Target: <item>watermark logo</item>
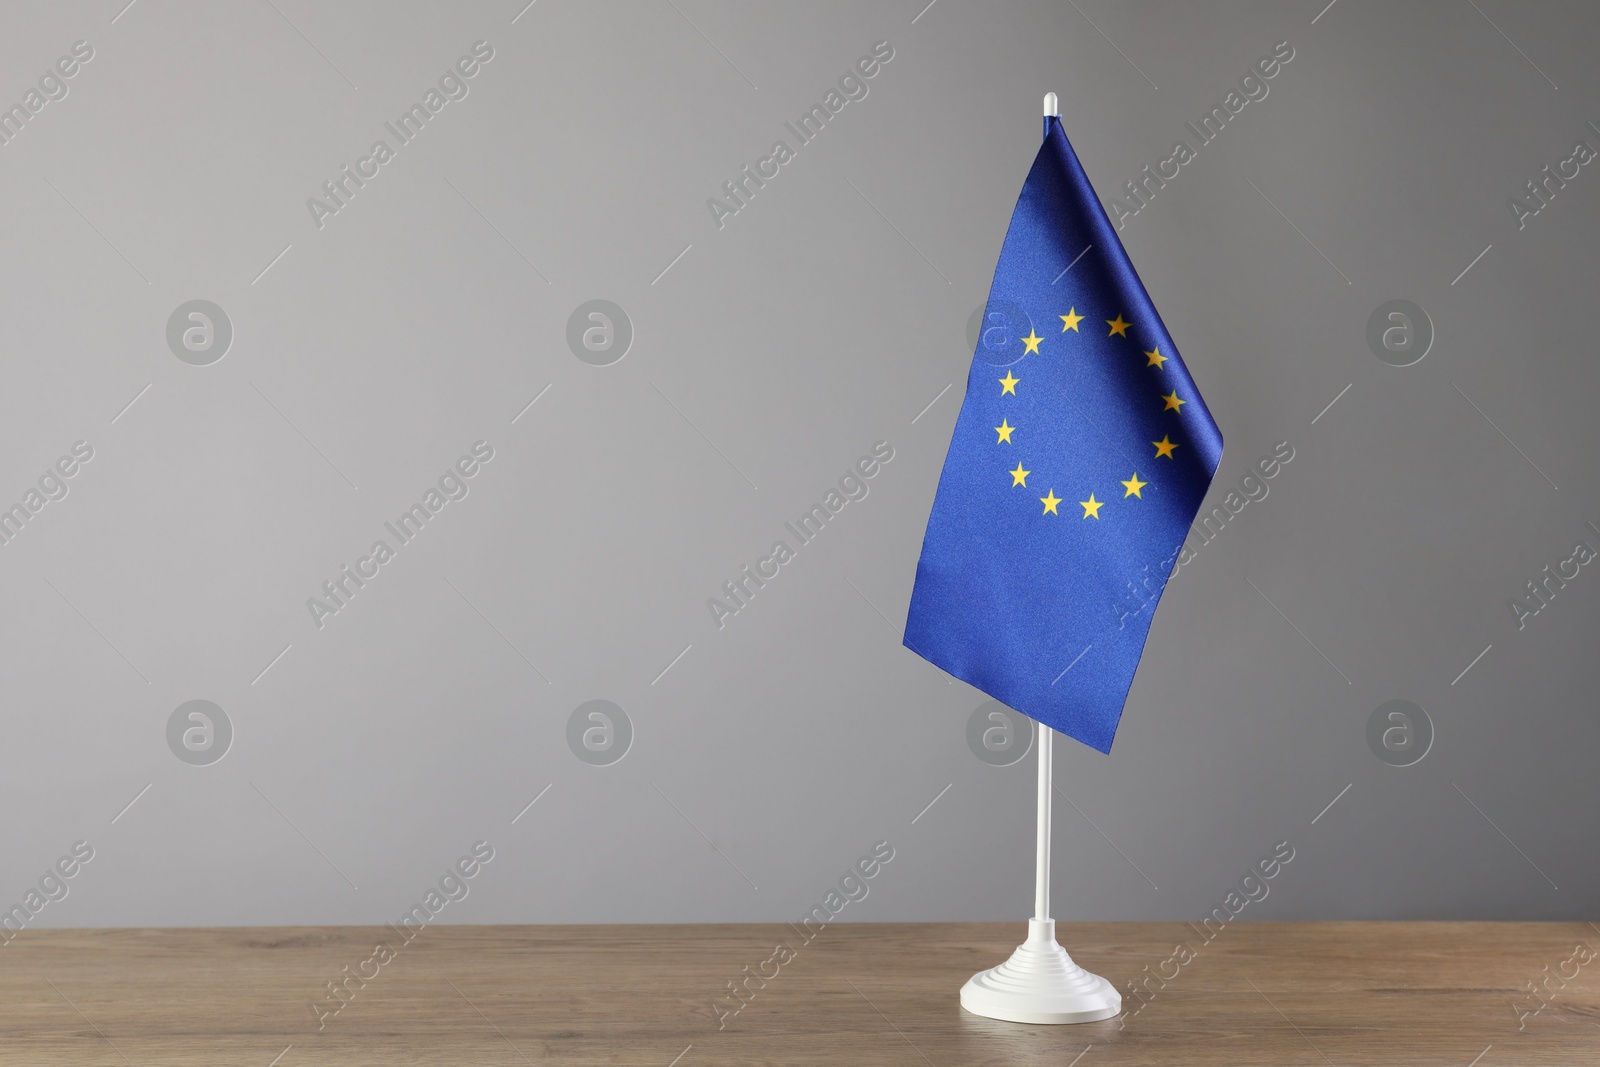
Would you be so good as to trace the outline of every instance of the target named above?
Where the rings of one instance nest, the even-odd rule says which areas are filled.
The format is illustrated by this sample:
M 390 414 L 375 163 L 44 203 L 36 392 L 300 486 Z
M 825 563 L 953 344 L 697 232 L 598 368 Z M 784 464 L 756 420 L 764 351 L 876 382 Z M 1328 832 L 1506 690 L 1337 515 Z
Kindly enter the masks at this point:
M 1179 567 L 1186 566 L 1196 558 L 1199 547 L 1210 543 L 1251 503 L 1260 503 L 1270 494 L 1271 488 L 1267 483 L 1281 472 L 1282 467 L 1295 459 L 1295 450 L 1291 443 L 1280 440 L 1270 454 L 1263 455 L 1239 480 L 1237 488 L 1231 488 L 1223 495 L 1219 506 L 1213 506 L 1209 512 L 1198 515 L 1178 554 L 1177 561 Z M 1135 597 L 1136 606 L 1143 598 Z M 1214 500 L 1216 486 L 1212 486 Z
M 371 952 L 353 967 L 345 965 L 337 978 L 325 982 L 325 993 L 320 1001 L 308 1001 L 308 1006 L 317 1023 L 318 1031 L 324 1030 L 329 1019 L 338 1016 L 350 1002 L 398 958 L 399 953 L 450 904 L 464 900 L 470 893 L 469 881 L 495 858 L 495 850 L 487 840 L 479 840 L 453 864 L 446 867 L 441 875 L 396 923 L 388 923 L 382 940 L 376 941 Z
M 1564 559 L 1558 554 L 1555 565 L 1545 564 L 1537 578 L 1526 582 L 1526 595 L 1507 599 L 1508 606 L 1521 630 L 1526 627 L 1528 619 L 1542 612 L 1568 584 L 1582 573 L 1582 568 L 1597 558 L 1596 549 L 1585 540 L 1579 539 L 1575 543 L 1571 554 Z M 1589 520 L 1585 536 L 1591 531 L 1600 536 L 1600 526 Z M 5 535 L 0 529 L 0 538 Z
M 573 311 L 566 324 L 566 336 L 568 347 L 578 359 L 593 366 L 608 366 L 619 362 L 630 351 L 633 335 L 631 319 L 620 306 L 608 300 L 596 299 L 583 303 Z
M 68 480 L 78 473 L 82 465 L 88 463 L 95 454 L 92 445 L 80 439 L 73 444 L 69 454 L 63 455 L 38 478 L 36 487 L 29 487 L 17 502 L 7 507 L 0 502 L 0 545 L 8 544 L 21 532 L 22 528 L 50 502 L 64 499 L 70 489 Z
M 1558 965 L 1557 971 L 1553 973 L 1549 964 L 1544 964 L 1538 984 L 1531 980 L 1526 982 L 1528 994 L 1520 1003 L 1514 999 L 1510 1005 L 1519 1022 L 1518 1031 L 1525 1030 L 1528 1020 L 1536 1017 L 1557 998 L 1570 982 L 1576 979 L 1583 967 L 1594 960 L 1599 953 L 1586 942 L 1578 942 L 1568 957 Z
M 1369 748 L 1383 762 L 1396 767 L 1407 767 L 1421 761 L 1431 748 L 1434 736 L 1433 726 L 1427 713 L 1419 706 L 1409 701 L 1396 699 L 1388 702 L 1374 710 L 1367 722 L 1366 735 Z
M 86 40 L 79 40 L 72 45 L 69 54 L 64 54 L 37 79 L 37 88 L 31 87 L 27 89 L 18 103 L 7 106 L 0 104 L 0 146 L 8 145 L 51 102 L 65 100 L 70 90 L 68 81 L 79 73 L 82 67 L 94 58 L 96 52 Z
M 1582 168 L 1595 159 L 1598 153 L 1585 140 L 1577 140 L 1566 158 L 1560 159 L 1553 168 L 1547 163 L 1535 177 L 1525 182 L 1519 196 L 1508 197 L 1507 205 L 1520 230 L 1524 229 L 1529 218 L 1537 215 L 1552 202 L 1559 190 L 1564 189 L 1568 182 L 1578 177 Z M 1600 128 L 1591 119 L 1588 125 L 1600 133 Z
M 1428 315 L 1419 305 L 1407 300 L 1395 299 L 1381 305 L 1373 311 L 1366 324 L 1366 337 L 1369 348 L 1378 359 L 1394 367 L 1407 367 L 1415 364 L 1428 354 L 1434 339 L 1433 325 Z
M 324 629 L 326 617 L 335 615 L 350 605 L 356 595 L 397 556 L 398 550 L 414 541 L 431 521 L 451 502 L 463 500 L 470 494 L 471 482 L 495 456 L 493 445 L 480 439 L 437 479 L 436 486 L 430 486 L 416 503 L 393 520 L 382 524 L 394 543 L 382 537 L 374 541 L 367 554 L 357 557 L 353 565 L 344 563 L 335 577 L 324 582 L 321 589 L 323 597 L 307 597 L 306 605 L 310 618 L 318 630 Z
M 1158 191 L 1181 175 L 1184 168 L 1197 159 L 1199 150 L 1218 138 L 1225 128 L 1240 115 L 1250 103 L 1264 101 L 1271 91 L 1268 82 L 1296 57 L 1296 52 L 1288 40 L 1277 42 L 1270 54 L 1262 56 L 1238 79 L 1237 89 L 1231 89 L 1197 121 L 1185 121 L 1186 131 L 1194 136 L 1195 144 L 1191 146 L 1187 137 L 1177 140 L 1168 155 L 1142 167 L 1138 177 L 1126 181 L 1123 186 L 1124 196 L 1110 195 L 1107 213 L 1115 218 L 1117 230 L 1123 229 L 1127 221 L 1148 206 Z
M 991 700 L 975 708 L 967 721 L 966 736 L 968 747 L 979 760 L 994 767 L 1009 767 L 1019 762 L 1030 752 L 1034 742 L 1035 726 L 1032 719 L 997 700 Z
M 1230 922 L 1251 904 L 1264 900 L 1270 893 L 1269 883 L 1295 858 L 1296 850 L 1287 840 L 1276 843 L 1271 854 L 1261 857 L 1237 882 L 1197 925 L 1191 922 L 1184 924 L 1197 938 L 1178 943 L 1171 954 L 1156 963 L 1154 970 L 1147 964 L 1141 974 L 1127 983 L 1123 1014 L 1119 1017 L 1119 1029 L 1124 1029 L 1129 1020 L 1137 1016 L 1157 995 L 1180 976 L 1183 968 L 1197 959 L 1201 951 L 1225 930 Z
M 228 353 L 233 337 L 233 329 L 230 318 L 222 308 L 210 300 L 194 299 L 180 305 L 170 314 L 166 327 L 166 337 L 169 348 L 177 358 L 193 366 L 208 366 L 222 359 Z
M 608 766 L 621 760 L 630 749 L 634 733 L 631 719 L 620 706 L 610 700 L 594 699 L 579 705 L 569 716 L 566 731 L 568 747 L 579 760 L 593 766 Z
M 808 944 L 851 903 L 863 901 L 870 892 L 870 883 L 895 856 L 895 849 L 886 839 L 873 844 L 870 852 L 859 857 L 826 892 L 820 902 L 813 905 L 797 925 L 791 922 L 786 925 L 795 936 L 777 943 L 769 956 L 752 967 L 748 964 L 742 969 L 741 977 L 727 981 L 725 992 L 711 999 L 710 1007 L 721 1031 L 772 982 L 781 976 L 782 969 L 796 958 L 800 949 Z
M 450 103 L 464 100 L 470 92 L 470 82 L 495 56 L 494 48 L 486 40 L 479 40 L 438 78 L 436 86 L 429 86 L 418 99 L 393 120 L 384 123 L 384 129 L 392 139 L 381 137 L 373 142 L 367 155 L 357 157 L 354 167 L 345 163 L 333 178 L 322 183 L 321 197 L 312 196 L 305 201 L 312 222 L 318 230 L 323 229 L 328 218 L 336 215 L 349 206 L 359 191 L 379 175 L 384 167 L 395 159 L 400 148 L 417 138 L 434 118 Z
M 87 841 L 79 840 L 39 877 L 36 887 L 30 886 L 19 902 L 0 912 L 0 945 L 7 944 L 41 911 L 48 905 L 65 899 L 71 890 L 68 881 L 76 876 L 95 856 L 95 849 Z
M 795 542 L 793 546 L 785 538 L 775 541 L 768 555 L 758 558 L 753 569 L 748 563 L 732 578 L 723 583 L 721 597 L 708 598 L 706 603 L 712 622 L 718 630 L 723 629 L 727 618 L 738 614 L 751 605 L 756 595 L 778 576 L 784 567 L 797 557 L 798 550 L 814 541 L 828 524 L 836 519 L 847 503 L 864 500 L 870 493 L 870 481 L 896 456 L 893 447 L 884 439 L 874 443 L 869 454 L 863 455 L 838 479 L 837 488 L 829 488 L 818 502 L 792 521 L 784 522 L 784 528 Z
M 768 154 L 757 159 L 753 167 L 746 163 L 734 177 L 722 183 L 721 195 L 708 198 L 705 204 L 718 230 L 723 230 L 727 220 L 747 208 L 758 192 L 779 175 L 783 167 L 796 159 L 800 150 L 816 139 L 829 123 L 835 120 L 848 104 L 864 100 L 870 91 L 869 83 L 895 55 L 893 47 L 884 39 L 873 44 L 870 53 L 862 56 L 838 78 L 836 88 L 830 87 L 822 98 L 793 121 L 783 123 L 795 142 L 792 146 L 786 138 L 774 141 Z
M 1020 361 L 1028 351 L 1021 338 L 1033 335 L 1033 325 L 1029 316 L 1017 303 L 1003 298 L 998 298 L 976 308 L 969 318 L 966 330 L 967 350 L 987 364 L 998 367 L 1010 366 Z
M 217 704 L 209 700 L 195 699 L 184 703 L 174 710 L 167 722 L 166 735 L 169 749 L 182 761 L 193 766 L 206 766 L 217 762 L 227 754 L 233 738 L 233 727 L 227 713 Z

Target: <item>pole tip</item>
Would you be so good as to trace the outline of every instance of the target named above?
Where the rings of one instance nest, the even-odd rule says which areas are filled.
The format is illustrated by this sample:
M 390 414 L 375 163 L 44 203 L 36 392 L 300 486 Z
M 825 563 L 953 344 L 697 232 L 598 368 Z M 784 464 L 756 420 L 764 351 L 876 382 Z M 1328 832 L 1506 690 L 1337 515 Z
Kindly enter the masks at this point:
M 1057 117 L 1059 114 L 1057 95 L 1052 92 L 1045 94 L 1043 101 L 1043 113 L 1044 117 Z

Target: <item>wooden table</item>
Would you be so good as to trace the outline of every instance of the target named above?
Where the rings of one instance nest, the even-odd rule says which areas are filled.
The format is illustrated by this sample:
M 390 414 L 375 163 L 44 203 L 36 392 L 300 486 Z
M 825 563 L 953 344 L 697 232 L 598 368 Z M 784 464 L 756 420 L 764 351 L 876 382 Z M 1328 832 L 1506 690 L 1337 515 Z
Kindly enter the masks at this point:
M 1025 924 L 835 924 L 806 943 L 788 926 L 428 927 L 408 942 L 383 928 L 261 928 L 26 931 L 0 947 L 0 1063 L 21 1065 L 437 1065 L 555 1063 L 695 1067 L 710 1064 L 1060 1065 L 1439 1065 L 1453 1067 L 1600 1064 L 1600 957 L 1600 928 L 1584 923 L 1233 923 L 1208 943 L 1189 925 L 1170 923 L 1061 925 L 1060 936 L 1077 959 L 1124 990 L 1125 1016 L 1101 1023 L 1052 1027 L 999 1023 L 963 1013 L 956 992 L 971 973 L 1005 959 Z M 747 969 L 775 975 L 721 1025 L 713 1005 Z M 348 1002 L 331 1000 L 325 984 L 353 974 Z M 792 959 L 769 962 L 779 941 L 795 950 Z M 1135 979 L 1146 980 L 1146 1000 L 1126 992 Z M 380 937 L 394 950 L 387 960 L 372 951 Z M 1182 941 L 1193 958 L 1173 956 Z

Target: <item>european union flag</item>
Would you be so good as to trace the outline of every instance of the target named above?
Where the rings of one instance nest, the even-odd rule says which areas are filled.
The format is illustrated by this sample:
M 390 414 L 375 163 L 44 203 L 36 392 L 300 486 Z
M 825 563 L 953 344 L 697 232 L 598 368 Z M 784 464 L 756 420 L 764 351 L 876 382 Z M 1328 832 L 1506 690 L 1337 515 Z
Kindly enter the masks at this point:
M 903 642 L 914 652 L 1008 705 L 1103 752 L 1109 752 L 1160 595 L 1221 458 L 1223 439 L 1055 116 L 1048 117 L 1044 141 L 1022 190 L 998 261 L 963 402 L 927 526 Z

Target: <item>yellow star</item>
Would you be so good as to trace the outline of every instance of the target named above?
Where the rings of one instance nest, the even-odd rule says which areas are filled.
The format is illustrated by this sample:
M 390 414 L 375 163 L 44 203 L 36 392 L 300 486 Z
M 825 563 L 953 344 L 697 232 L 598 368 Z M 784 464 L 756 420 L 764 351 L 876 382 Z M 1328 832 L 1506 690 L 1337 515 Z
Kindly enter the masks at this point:
M 1014 378 L 1008 369 L 1006 377 L 998 380 L 1002 386 L 1002 395 L 1008 394 L 1015 395 L 1015 386 L 1020 380 Z
M 1030 334 L 1026 337 L 1019 339 L 1025 344 L 1025 354 L 1033 353 L 1037 355 L 1039 342 L 1043 340 L 1036 335 L 1035 331 L 1030 328 Z
M 1119 314 L 1115 320 L 1105 320 L 1110 328 L 1109 336 L 1116 335 L 1127 336 L 1126 332 L 1131 323 L 1125 322 Z
M 1120 482 L 1126 487 L 1125 498 L 1130 496 L 1142 499 L 1141 489 L 1150 483 L 1146 481 L 1139 481 L 1136 471 L 1129 480 Z
M 1097 521 L 1099 519 L 1098 510 L 1102 507 L 1104 502 L 1100 502 L 1096 500 L 1092 491 L 1089 499 L 1078 503 L 1084 508 L 1084 518 L 1094 517 Z
M 1057 506 L 1060 502 L 1060 498 L 1055 497 L 1053 493 L 1053 489 L 1047 490 L 1048 496 L 1039 500 L 1045 505 L 1043 514 L 1060 514 L 1057 510 Z
M 1015 428 L 1008 425 L 1007 420 L 1003 419 L 1001 426 L 995 428 L 998 435 L 997 443 L 1011 443 L 1011 434 Z
M 1169 358 L 1159 353 L 1159 345 L 1152 350 L 1144 353 L 1148 358 L 1147 366 L 1153 366 L 1159 369 L 1164 369 L 1163 364 Z
M 1025 479 L 1031 472 L 1024 469 L 1019 461 L 1018 467 L 1014 470 L 1008 472 L 1013 476 L 1013 487 L 1021 486 L 1025 487 Z
M 1166 457 L 1170 459 L 1174 458 L 1173 451 L 1179 445 L 1171 442 L 1168 436 L 1165 435 L 1161 441 L 1150 442 L 1156 447 L 1156 458 Z
M 1166 402 L 1164 410 L 1180 411 L 1182 405 L 1187 402 L 1179 398 L 1175 390 L 1170 394 L 1163 396 L 1162 399 Z
M 1078 315 L 1074 307 L 1069 309 L 1069 314 L 1059 316 L 1064 323 L 1062 333 L 1070 329 L 1075 332 L 1079 332 L 1078 324 L 1084 316 Z

